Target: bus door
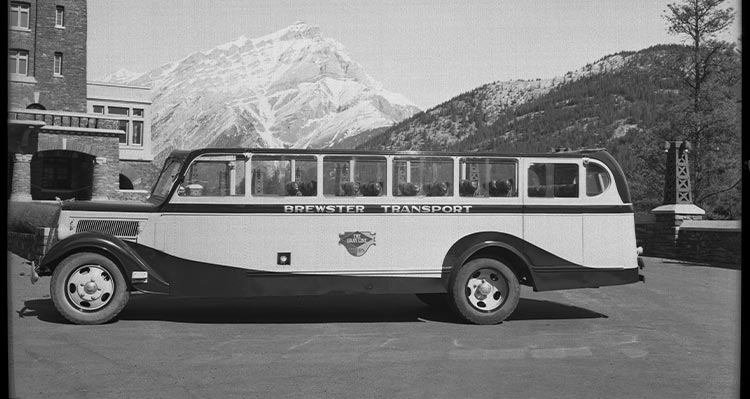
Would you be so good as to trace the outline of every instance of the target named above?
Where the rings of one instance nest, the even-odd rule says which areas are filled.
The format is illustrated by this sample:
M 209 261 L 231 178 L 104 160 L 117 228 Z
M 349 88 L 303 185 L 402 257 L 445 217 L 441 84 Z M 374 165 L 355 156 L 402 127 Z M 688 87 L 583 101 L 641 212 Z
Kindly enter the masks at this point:
M 526 187 L 520 189 L 524 191 L 523 216 L 525 251 L 535 266 L 558 266 L 572 263 L 580 265 L 583 261 L 583 222 L 581 200 L 581 159 L 559 159 L 528 158 L 523 160 L 523 172 L 526 176 L 524 180 Z
M 620 267 L 637 262 L 634 248 L 636 248 L 634 228 L 634 220 L 632 212 L 623 210 L 624 206 L 611 173 L 604 164 L 595 160 L 584 158 L 585 178 L 584 201 L 589 207 L 598 209 L 598 212 L 588 212 L 583 215 L 584 266 Z

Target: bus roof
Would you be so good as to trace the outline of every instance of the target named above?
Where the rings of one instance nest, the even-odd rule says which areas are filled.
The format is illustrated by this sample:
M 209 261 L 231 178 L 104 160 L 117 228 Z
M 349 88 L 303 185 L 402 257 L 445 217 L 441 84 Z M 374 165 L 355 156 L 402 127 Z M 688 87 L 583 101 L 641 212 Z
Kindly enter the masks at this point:
M 307 149 L 285 148 L 241 148 L 235 147 L 229 148 L 213 147 L 188 150 L 174 150 L 170 156 L 177 158 L 193 158 L 204 153 L 233 153 L 240 154 L 244 153 L 259 154 L 319 155 L 371 155 L 414 156 L 453 156 L 476 157 L 544 157 L 579 158 L 598 153 L 607 153 L 605 148 L 585 148 L 574 150 L 565 149 L 542 153 L 500 152 L 455 152 L 433 151 L 406 151 L 386 150 L 380 151 L 336 149 Z

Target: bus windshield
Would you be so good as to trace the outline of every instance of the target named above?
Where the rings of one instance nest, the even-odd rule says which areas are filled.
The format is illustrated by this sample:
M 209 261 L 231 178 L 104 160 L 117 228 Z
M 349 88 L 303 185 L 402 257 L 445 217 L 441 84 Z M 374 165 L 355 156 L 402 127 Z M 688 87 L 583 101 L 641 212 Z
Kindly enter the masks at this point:
M 169 158 L 165 163 L 165 165 L 161 172 L 157 181 L 154 185 L 149 199 L 150 200 L 160 203 L 166 199 L 171 189 L 178 178 L 182 163 L 182 159 Z

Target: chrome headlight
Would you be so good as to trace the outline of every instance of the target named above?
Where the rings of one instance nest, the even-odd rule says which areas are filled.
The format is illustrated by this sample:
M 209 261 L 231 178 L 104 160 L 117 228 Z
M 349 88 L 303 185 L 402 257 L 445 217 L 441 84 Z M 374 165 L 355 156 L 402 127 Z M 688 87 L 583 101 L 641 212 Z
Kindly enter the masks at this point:
M 76 226 L 76 219 L 70 219 L 61 215 L 57 228 L 58 239 L 61 240 L 70 236 L 75 232 Z

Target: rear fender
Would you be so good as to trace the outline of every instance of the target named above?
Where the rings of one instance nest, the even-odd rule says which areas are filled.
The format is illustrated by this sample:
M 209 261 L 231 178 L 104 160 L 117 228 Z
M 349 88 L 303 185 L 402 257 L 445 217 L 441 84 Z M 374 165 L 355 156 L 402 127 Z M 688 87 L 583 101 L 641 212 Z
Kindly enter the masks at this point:
M 160 293 L 165 294 L 169 293 L 169 284 L 162 276 L 155 272 L 141 256 L 129 245 L 125 241 L 110 235 L 94 232 L 85 232 L 75 234 L 57 242 L 53 245 L 40 261 L 39 265 L 40 275 L 50 275 L 61 261 L 72 254 L 82 252 L 92 252 L 99 253 L 108 257 L 119 266 L 130 289 L 150 293 Z M 140 280 L 134 283 L 132 277 L 134 272 L 146 272 L 148 277 L 144 283 Z
M 477 254 L 487 253 L 489 257 L 498 257 L 490 255 L 501 252 L 507 255 L 501 257 L 507 262 L 513 260 L 513 264 L 507 265 L 513 269 L 521 280 L 522 276 L 527 276 L 531 281 L 527 282 L 533 286 L 533 274 L 530 268 L 531 263 L 524 251 L 524 241 L 518 237 L 506 233 L 492 232 L 480 232 L 464 237 L 455 243 L 450 249 L 446 255 L 443 262 L 443 282 L 446 287 L 450 287 L 452 277 L 459 268 Z

